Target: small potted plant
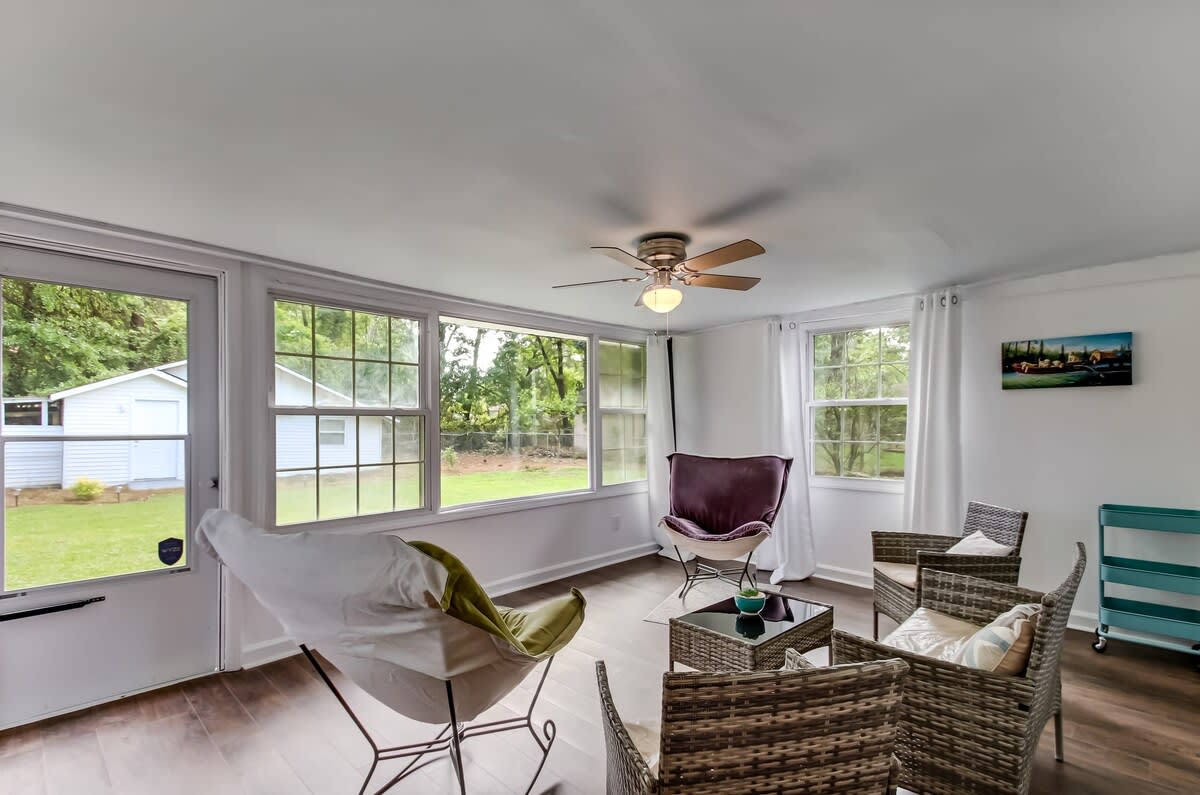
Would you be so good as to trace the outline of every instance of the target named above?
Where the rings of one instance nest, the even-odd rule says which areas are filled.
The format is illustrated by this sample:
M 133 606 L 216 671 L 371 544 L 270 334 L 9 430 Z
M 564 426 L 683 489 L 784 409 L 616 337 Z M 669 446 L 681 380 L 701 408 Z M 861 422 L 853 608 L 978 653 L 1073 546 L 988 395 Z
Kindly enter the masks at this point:
M 768 595 L 753 587 L 747 587 L 739 591 L 734 597 L 735 605 L 742 614 L 749 615 L 758 615 L 764 609 Z

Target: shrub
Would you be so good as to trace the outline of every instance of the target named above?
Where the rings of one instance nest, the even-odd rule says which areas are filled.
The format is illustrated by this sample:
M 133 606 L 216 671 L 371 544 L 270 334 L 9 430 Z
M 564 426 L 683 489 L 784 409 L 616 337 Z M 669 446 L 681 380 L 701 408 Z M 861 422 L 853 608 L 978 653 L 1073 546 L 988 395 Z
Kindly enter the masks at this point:
M 447 448 L 441 451 L 441 460 L 444 465 L 452 468 L 456 466 L 458 462 L 458 453 L 452 448 Z
M 87 478 L 81 478 L 74 483 L 71 487 L 71 491 L 77 499 L 84 501 L 94 501 L 104 492 L 105 488 L 104 484 L 98 480 Z

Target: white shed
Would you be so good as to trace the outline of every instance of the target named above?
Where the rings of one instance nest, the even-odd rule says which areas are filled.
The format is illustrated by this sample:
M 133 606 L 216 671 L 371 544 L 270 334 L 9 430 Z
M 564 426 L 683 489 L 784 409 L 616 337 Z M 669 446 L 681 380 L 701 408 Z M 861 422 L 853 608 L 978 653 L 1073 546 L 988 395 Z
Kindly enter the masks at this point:
M 186 375 L 186 362 L 177 362 L 106 379 L 53 394 L 49 400 L 62 400 L 62 434 L 68 436 L 174 435 L 187 432 L 187 381 L 169 371 L 181 368 Z M 181 486 L 185 475 L 183 441 L 119 441 L 73 441 L 63 443 L 61 485 L 68 488 L 83 477 L 98 480 L 108 485 L 129 484 L 148 487 Z
M 11 425 L 5 431 L 10 435 L 69 436 L 175 435 L 187 432 L 187 361 L 178 361 L 68 389 L 43 398 L 21 400 L 59 401 L 61 424 Z M 129 485 L 135 488 L 180 488 L 186 475 L 183 441 L 147 441 L 101 440 L 11 444 L 5 467 L 6 488 L 71 486 L 82 478 L 96 479 L 109 486 Z M 392 434 L 386 417 L 362 417 L 358 424 L 353 416 L 279 416 L 276 429 L 276 468 L 283 470 L 315 469 L 319 447 L 321 467 L 350 467 L 391 461 Z M 312 405 L 314 398 L 322 405 L 349 405 L 351 398 L 277 364 L 275 376 L 275 400 L 281 405 Z M 411 446 L 419 440 L 404 440 Z
M 276 419 L 276 468 L 282 470 L 311 469 L 317 466 L 316 452 L 319 446 L 321 467 L 354 466 L 359 463 L 372 464 L 391 460 L 391 451 L 383 448 L 392 444 L 391 435 L 384 433 L 385 417 L 362 417 L 356 431 L 355 417 L 349 416 L 325 416 L 318 419 L 311 416 L 281 415 Z M 275 402 L 282 406 L 311 406 L 314 399 L 324 405 L 350 405 L 350 397 L 313 381 L 308 377 L 280 365 L 275 366 Z

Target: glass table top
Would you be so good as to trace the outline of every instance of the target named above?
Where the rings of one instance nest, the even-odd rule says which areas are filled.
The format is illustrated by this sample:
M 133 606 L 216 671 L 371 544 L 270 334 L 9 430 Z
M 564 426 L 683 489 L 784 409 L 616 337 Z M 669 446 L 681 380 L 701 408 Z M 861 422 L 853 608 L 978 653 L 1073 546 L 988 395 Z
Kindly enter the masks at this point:
M 830 606 L 800 599 L 769 594 L 764 610 L 758 615 L 742 615 L 736 606 L 732 597 L 674 619 L 680 622 L 714 631 L 743 642 L 756 645 L 766 642 L 831 610 Z

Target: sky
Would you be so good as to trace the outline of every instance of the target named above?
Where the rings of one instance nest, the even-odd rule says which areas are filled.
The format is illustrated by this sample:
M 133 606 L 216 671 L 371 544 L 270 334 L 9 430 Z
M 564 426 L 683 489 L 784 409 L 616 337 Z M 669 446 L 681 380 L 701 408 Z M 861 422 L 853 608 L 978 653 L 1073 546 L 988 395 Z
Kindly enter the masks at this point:
M 1105 350 L 1116 349 L 1123 345 L 1132 346 L 1132 332 L 1049 338 L 1033 339 L 1035 349 L 1038 342 L 1044 342 L 1046 350 L 1056 350 L 1063 346 L 1067 352 L 1080 351 L 1085 347 L 1090 351 L 1097 349 Z

